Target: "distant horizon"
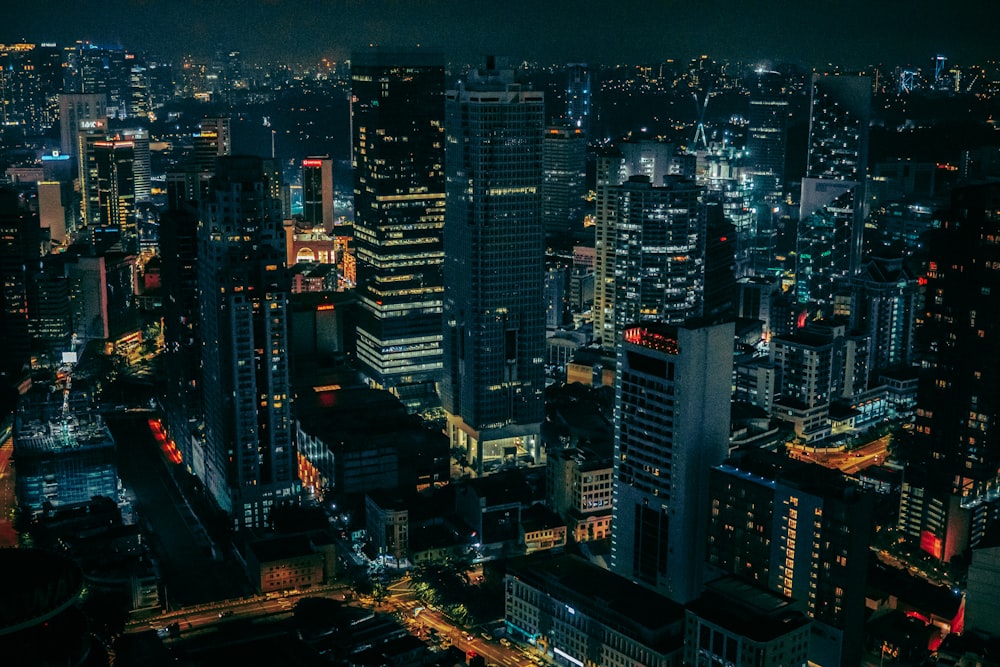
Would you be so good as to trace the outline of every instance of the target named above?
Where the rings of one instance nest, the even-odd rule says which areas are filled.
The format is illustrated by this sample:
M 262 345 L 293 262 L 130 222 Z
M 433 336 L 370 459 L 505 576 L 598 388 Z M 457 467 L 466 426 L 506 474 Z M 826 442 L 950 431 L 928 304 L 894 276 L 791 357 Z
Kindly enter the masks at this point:
M 303 64 L 347 60 L 352 52 L 373 43 L 392 48 L 421 48 L 442 53 L 448 62 L 475 63 L 482 54 L 495 53 L 542 64 L 581 62 L 604 66 L 692 59 L 704 55 L 720 61 L 789 63 L 810 69 L 830 64 L 854 70 L 880 64 L 930 68 L 935 55 L 944 54 L 951 64 L 976 65 L 1000 58 L 992 32 L 1000 17 L 1000 3 L 960 0 L 947 6 L 922 0 L 878 2 L 850 0 L 824 7 L 793 0 L 772 0 L 758 3 L 712 0 L 700 2 L 620 0 L 612 5 L 601 0 L 547 2 L 462 0 L 212 0 L 106 0 L 98 9 L 77 0 L 40 0 L 8 11 L 0 31 L 0 43 L 55 43 L 63 47 L 81 40 L 174 60 L 188 54 L 204 60 L 218 51 L 240 51 L 248 62 Z

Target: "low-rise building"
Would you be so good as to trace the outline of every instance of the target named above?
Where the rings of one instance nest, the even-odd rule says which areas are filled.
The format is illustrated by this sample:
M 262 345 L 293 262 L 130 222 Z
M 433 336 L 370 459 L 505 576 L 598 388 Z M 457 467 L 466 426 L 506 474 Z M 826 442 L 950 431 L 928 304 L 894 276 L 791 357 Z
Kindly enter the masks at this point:
M 332 545 L 317 545 L 305 535 L 291 536 L 252 541 L 248 544 L 245 553 L 248 571 L 257 590 L 262 593 L 320 585 L 326 583 L 333 574 L 332 569 L 333 562 Z
M 728 577 L 708 583 L 702 596 L 687 605 L 685 627 L 685 665 L 692 667 L 713 667 L 718 664 L 735 667 L 803 667 L 807 664 L 810 629 L 810 621 L 792 600 L 734 577 Z
M 670 667 L 682 665 L 684 608 L 667 598 L 576 556 L 544 554 L 510 563 L 505 579 L 505 624 L 511 635 L 530 644 L 538 652 L 567 667 Z

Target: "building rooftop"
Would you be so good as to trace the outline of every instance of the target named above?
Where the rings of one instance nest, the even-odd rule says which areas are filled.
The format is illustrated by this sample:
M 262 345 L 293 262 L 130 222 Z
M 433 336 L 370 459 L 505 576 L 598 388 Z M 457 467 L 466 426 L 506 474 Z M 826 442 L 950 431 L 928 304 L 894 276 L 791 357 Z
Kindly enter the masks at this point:
M 735 577 L 726 577 L 707 584 L 703 595 L 687 605 L 690 612 L 731 632 L 758 642 L 768 642 L 809 624 L 810 620 L 796 607 L 793 601 L 774 592 L 758 587 Z
M 635 635 L 637 630 L 657 634 L 682 621 L 684 613 L 683 607 L 671 600 L 609 571 L 569 554 L 552 555 L 515 560 L 508 568 L 509 573 L 552 595 L 562 602 L 627 634 Z M 633 632 L 629 633 L 628 626 L 632 626 Z

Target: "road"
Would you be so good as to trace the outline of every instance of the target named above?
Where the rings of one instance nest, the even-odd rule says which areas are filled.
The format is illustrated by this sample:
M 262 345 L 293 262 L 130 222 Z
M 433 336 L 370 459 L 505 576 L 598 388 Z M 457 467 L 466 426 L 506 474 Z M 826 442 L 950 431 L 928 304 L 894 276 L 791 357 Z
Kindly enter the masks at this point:
M 499 637 L 486 638 L 478 632 L 471 632 L 455 625 L 453 621 L 438 610 L 424 607 L 414 596 L 409 588 L 410 580 L 404 579 L 387 587 L 387 597 L 377 609 L 396 612 L 413 635 L 444 647 L 455 646 L 468 655 L 470 651 L 482 656 L 488 665 L 502 665 L 506 667 L 525 667 L 532 666 L 531 656 L 535 655 L 534 651 L 513 643 L 509 646 L 502 645 Z M 433 640 L 435 634 L 441 641 Z
M 172 607 L 187 606 L 219 599 L 230 599 L 250 592 L 240 566 L 225 553 L 226 561 L 213 560 L 210 544 L 204 530 L 183 499 L 168 470 L 168 464 L 151 433 L 147 421 L 148 415 L 141 412 L 108 417 L 108 424 L 116 440 L 119 474 L 126 486 L 136 496 L 135 508 L 154 547 L 165 586 L 168 605 Z
M 789 452 L 794 458 L 815 463 L 853 475 L 869 467 L 879 465 L 886 460 L 890 436 L 887 435 L 849 451 L 819 449 L 802 445 L 788 445 Z

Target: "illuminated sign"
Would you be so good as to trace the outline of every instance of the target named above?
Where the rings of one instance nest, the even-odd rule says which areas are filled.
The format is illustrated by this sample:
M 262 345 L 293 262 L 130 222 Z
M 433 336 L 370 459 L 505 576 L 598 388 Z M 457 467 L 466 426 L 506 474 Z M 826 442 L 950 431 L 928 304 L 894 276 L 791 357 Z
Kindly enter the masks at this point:
M 305 159 L 302 163 L 303 167 L 322 167 L 322 160 L 316 159 Z
M 106 122 L 103 120 L 82 120 L 78 122 L 80 130 L 99 129 L 104 129 L 106 126 Z

